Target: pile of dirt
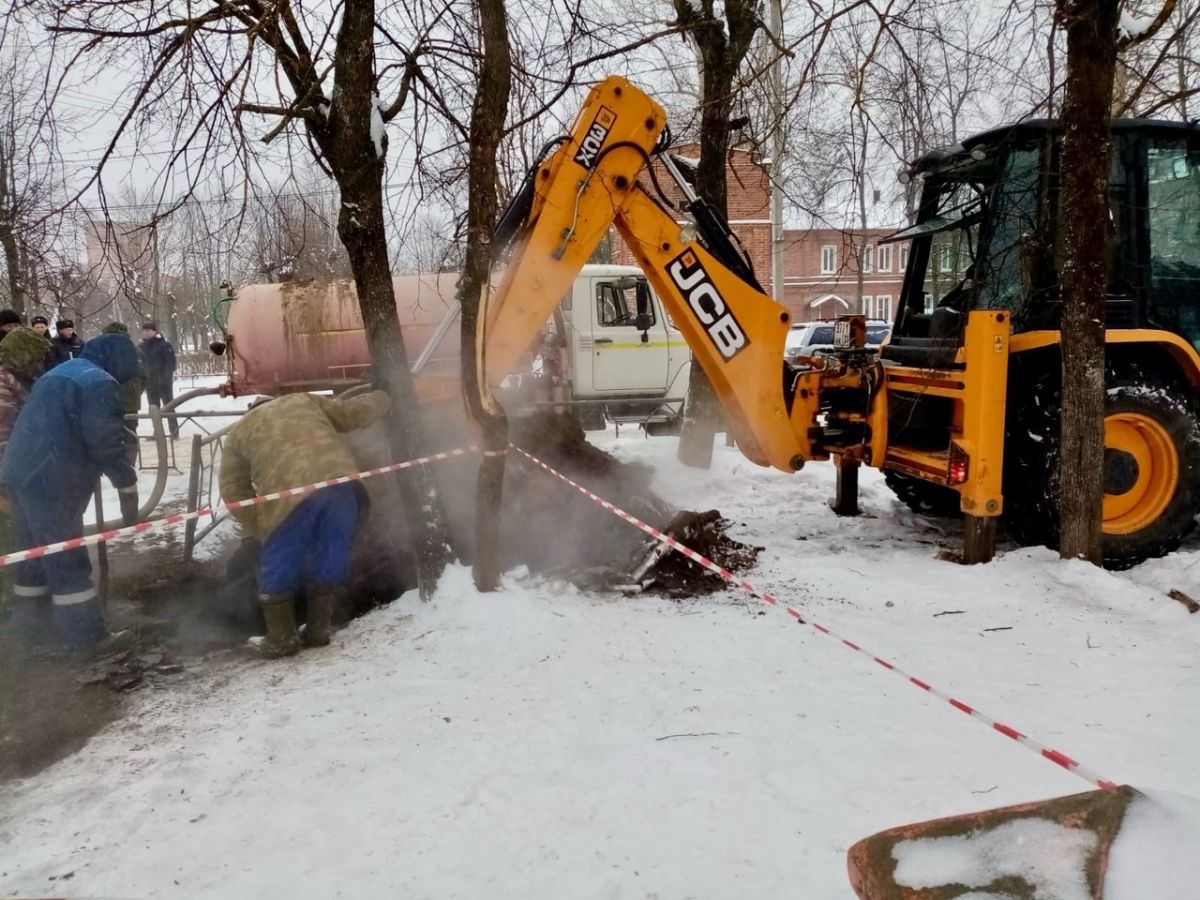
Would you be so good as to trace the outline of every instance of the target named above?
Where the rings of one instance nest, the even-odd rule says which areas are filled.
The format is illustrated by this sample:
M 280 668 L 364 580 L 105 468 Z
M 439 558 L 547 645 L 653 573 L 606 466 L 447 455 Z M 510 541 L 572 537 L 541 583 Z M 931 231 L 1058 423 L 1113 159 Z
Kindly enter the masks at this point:
M 704 512 L 679 512 L 664 531 L 684 545 L 707 557 L 719 566 L 732 573 L 751 568 L 764 548 L 745 544 L 730 538 L 727 532 L 730 522 L 715 509 Z M 660 592 L 675 598 L 685 598 L 721 589 L 725 584 L 724 579 L 681 554 L 672 551 L 664 555 L 648 570 L 641 583 L 648 590 Z
M 655 550 L 662 545 L 519 456 L 512 455 L 506 476 L 504 537 L 507 565 L 525 564 L 532 570 L 591 589 L 636 587 L 676 598 L 690 597 L 722 589 L 725 581 L 679 554 Z M 752 567 L 760 550 L 731 539 L 727 533 L 730 523 L 715 510 L 696 512 L 678 510 L 650 490 L 651 470 L 646 466 L 623 462 L 587 442 L 585 433 L 573 416 L 542 412 L 512 423 L 512 442 L 602 497 L 654 527 L 662 530 L 732 572 Z

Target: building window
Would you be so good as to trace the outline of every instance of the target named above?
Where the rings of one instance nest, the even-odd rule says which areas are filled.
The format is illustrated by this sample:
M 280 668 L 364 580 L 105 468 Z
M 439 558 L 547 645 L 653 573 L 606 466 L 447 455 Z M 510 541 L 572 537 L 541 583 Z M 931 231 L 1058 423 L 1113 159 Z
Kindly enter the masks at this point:
M 953 247 L 948 244 L 944 244 L 939 247 L 939 271 L 945 273 L 949 273 L 954 271 L 953 262 Z
M 877 271 L 883 273 L 890 273 L 892 269 L 892 249 L 891 245 L 881 245 L 878 248 Z
M 925 314 L 932 314 L 935 307 L 934 299 L 932 294 L 928 292 L 923 292 L 923 310 Z
M 892 297 L 889 295 L 879 295 L 875 297 L 876 313 L 876 318 L 883 320 L 890 321 L 892 317 Z
M 874 248 L 869 245 L 863 245 L 861 249 L 861 271 L 864 273 L 871 273 L 873 270 L 873 254 Z
M 831 274 L 835 273 L 837 266 L 837 246 L 829 245 L 821 247 L 821 274 Z
M 861 297 L 861 313 L 869 318 L 872 314 L 873 297 L 869 295 L 865 295 Z
M 909 257 L 909 245 L 905 244 L 900 249 L 898 271 L 902 273 L 906 271 Z

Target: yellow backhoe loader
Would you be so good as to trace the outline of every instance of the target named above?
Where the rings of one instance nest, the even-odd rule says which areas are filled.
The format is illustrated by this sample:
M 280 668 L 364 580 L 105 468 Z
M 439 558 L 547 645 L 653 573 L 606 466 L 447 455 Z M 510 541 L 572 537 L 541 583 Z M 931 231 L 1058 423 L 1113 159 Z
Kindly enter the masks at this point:
M 727 224 L 696 196 L 665 150 L 670 137 L 663 108 L 626 80 L 611 76 L 591 90 L 569 134 L 547 145 L 498 225 L 497 242 L 507 247 L 504 272 L 486 302 L 476 349 L 490 383 L 497 384 L 528 348 L 610 227 L 615 226 L 713 384 L 738 447 L 751 461 L 791 472 L 810 461 L 831 459 L 838 466 L 837 511 L 855 512 L 859 466 L 878 466 L 902 499 L 922 511 L 964 515 L 966 562 L 990 560 L 999 516 L 1022 541 L 1054 544 L 1057 537 L 1059 273 L 1062 261 L 1058 166 L 1062 134 L 1054 122 L 1032 121 L 986 133 L 918 160 L 904 175 L 923 180 L 918 220 L 890 239 L 910 242 L 904 288 L 891 337 L 878 354 L 863 349 L 862 317 L 840 319 L 835 351 L 794 364 L 783 360 L 790 311 L 766 295 Z M 1109 410 L 1106 420 L 1104 526 L 1106 563 L 1124 567 L 1177 548 L 1197 513 L 1197 392 L 1200 376 L 1200 127 L 1131 119 L 1114 123 L 1108 341 Z M 684 209 L 672 208 L 649 163 L 656 157 L 685 194 Z

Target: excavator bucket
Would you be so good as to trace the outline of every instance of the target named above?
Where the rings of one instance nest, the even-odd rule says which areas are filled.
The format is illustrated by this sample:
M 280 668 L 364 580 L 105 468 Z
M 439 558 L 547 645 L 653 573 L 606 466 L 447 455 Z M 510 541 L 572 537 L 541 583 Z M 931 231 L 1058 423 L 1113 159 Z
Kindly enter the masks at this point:
M 1102 900 L 1110 849 L 1136 791 L 1128 786 L 1108 791 L 1102 790 L 896 827 L 855 843 L 847 855 L 850 883 L 861 900 L 952 900 L 981 897 L 1016 900 L 1069 896 Z

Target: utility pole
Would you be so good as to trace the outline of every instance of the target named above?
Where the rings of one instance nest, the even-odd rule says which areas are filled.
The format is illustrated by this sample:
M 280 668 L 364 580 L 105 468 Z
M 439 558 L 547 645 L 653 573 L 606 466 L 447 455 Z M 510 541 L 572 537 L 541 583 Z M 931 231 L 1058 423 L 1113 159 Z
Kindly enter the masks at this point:
M 770 208 L 771 230 L 771 288 L 774 299 L 780 303 L 785 303 L 785 292 L 783 272 L 784 231 L 782 178 L 784 147 L 783 135 L 782 54 L 779 48 L 784 46 L 783 31 L 782 0 L 770 0 L 769 27 L 775 38 L 774 59 L 770 68 L 770 93 L 772 122 L 771 137 L 771 197 Z

